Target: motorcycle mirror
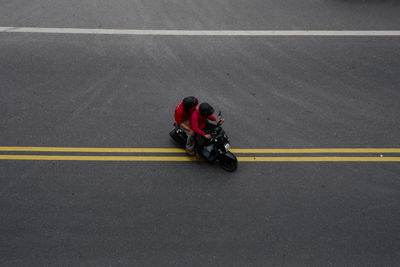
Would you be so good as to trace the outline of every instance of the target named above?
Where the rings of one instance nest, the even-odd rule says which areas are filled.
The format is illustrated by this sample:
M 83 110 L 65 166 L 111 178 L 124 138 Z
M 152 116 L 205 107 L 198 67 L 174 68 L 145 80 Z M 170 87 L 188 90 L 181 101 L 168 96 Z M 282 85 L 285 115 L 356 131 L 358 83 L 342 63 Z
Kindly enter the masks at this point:
M 222 112 L 220 110 L 218 113 L 218 117 L 221 117 L 222 116 Z

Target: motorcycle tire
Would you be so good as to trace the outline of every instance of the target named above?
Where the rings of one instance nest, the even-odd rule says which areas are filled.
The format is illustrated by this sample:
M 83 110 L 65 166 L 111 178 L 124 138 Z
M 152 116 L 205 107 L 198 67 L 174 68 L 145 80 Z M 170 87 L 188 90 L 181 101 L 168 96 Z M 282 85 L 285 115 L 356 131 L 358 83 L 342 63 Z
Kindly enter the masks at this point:
M 230 172 L 234 172 L 237 168 L 238 166 L 238 162 L 236 156 L 229 152 L 225 153 L 227 154 L 222 155 L 219 161 L 221 168 L 225 170 Z
M 169 134 L 173 140 L 179 144 L 179 145 L 184 146 L 186 145 L 186 141 L 181 138 L 183 137 L 179 137 L 181 136 L 176 132 L 176 128 L 175 128 L 171 130 Z

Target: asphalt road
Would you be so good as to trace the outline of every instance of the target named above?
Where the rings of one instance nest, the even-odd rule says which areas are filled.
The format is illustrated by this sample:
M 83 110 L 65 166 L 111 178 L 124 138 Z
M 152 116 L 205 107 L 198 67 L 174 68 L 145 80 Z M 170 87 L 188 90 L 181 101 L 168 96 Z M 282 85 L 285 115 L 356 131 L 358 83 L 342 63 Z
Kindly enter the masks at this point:
M 360 29 L 371 30 L 397 30 L 400 23 L 400 6 L 397 0 L 316 0 L 308 1 L 288 0 L 284 1 L 276 0 L 190 0 L 186 1 L 172 0 L 117 0 L 113 1 L 99 0 L 63 1 L 41 0 L 2 0 L 0 14 L 0 25 L 6 26 L 64 27 L 93 28 L 101 27 L 106 28 L 162 29 L 217 30 L 227 29 L 254 30 L 279 30 L 307 29 L 314 30 L 326 29 L 341 30 Z
M 176 147 L 169 137 L 174 107 L 183 96 L 194 95 L 223 111 L 226 130 L 235 148 L 399 148 L 400 37 L 262 37 L 144 36 L 0 33 L 0 146 L 121 147 Z M 85 162 L 51 161 L 0 161 L 0 265 L 5 266 L 275 266 L 397 266 L 400 260 L 400 164 L 396 163 L 300 162 L 241 163 L 237 172 L 228 174 L 218 167 L 201 162 Z M 135 29 L 284 30 L 400 30 L 400 4 L 396 1 L 189 1 L 89 1 L 69 2 L 3 0 L 0 4 L 0 26 L 59 27 Z

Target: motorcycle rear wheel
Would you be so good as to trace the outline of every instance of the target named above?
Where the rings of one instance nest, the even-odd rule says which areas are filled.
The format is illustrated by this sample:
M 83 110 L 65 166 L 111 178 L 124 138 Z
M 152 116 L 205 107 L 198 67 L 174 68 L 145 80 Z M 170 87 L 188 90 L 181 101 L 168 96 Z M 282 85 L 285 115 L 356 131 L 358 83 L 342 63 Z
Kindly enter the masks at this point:
M 176 126 L 175 128 L 171 130 L 169 134 L 173 140 L 179 144 L 179 145 L 184 146 L 186 145 L 186 141 L 177 133 L 177 129 L 178 129 Z

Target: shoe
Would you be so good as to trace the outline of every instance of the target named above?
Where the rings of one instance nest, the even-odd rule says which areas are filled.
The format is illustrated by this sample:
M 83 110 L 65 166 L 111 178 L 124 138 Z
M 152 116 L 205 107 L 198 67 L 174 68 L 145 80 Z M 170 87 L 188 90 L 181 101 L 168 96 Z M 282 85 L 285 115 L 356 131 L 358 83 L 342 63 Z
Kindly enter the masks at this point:
M 197 160 L 201 160 L 202 158 L 201 154 L 196 150 L 195 152 L 196 158 Z
M 195 151 L 191 150 L 187 150 L 186 148 L 186 152 L 191 156 L 194 156 L 195 155 Z

